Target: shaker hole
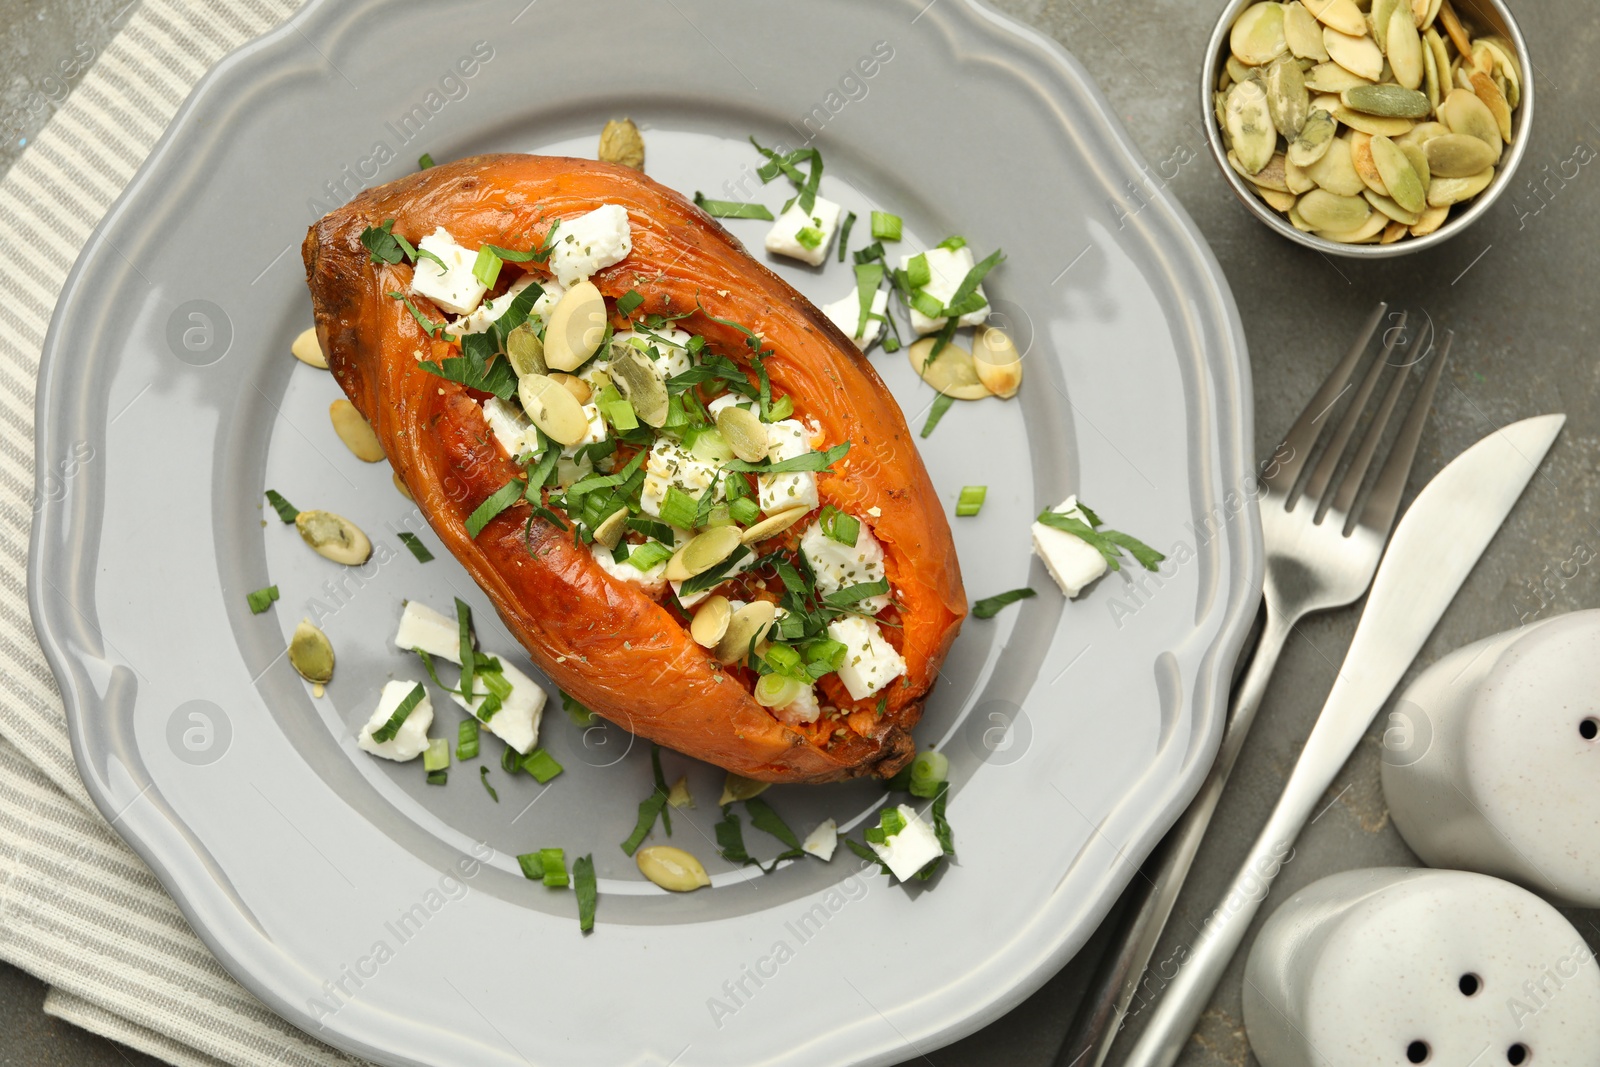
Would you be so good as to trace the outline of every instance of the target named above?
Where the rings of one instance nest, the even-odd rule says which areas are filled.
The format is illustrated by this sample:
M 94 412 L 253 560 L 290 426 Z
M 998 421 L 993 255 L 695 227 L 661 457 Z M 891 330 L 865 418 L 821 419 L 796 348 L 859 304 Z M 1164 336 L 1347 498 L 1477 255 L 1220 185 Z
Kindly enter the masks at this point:
M 1600 719 L 1592 717 L 1584 720 L 1580 723 L 1579 730 L 1580 736 L 1586 740 L 1593 741 L 1600 737 Z
M 1458 983 L 1458 987 L 1462 995 L 1469 997 L 1475 996 L 1482 989 L 1482 981 L 1476 974 L 1468 973 L 1461 976 Z
M 1507 1061 L 1515 1067 L 1524 1063 L 1529 1059 L 1529 1049 L 1523 1043 L 1514 1043 L 1507 1051 Z
M 1430 1056 L 1430 1047 L 1426 1042 L 1418 1040 L 1410 1043 L 1406 1053 L 1408 1061 L 1413 1064 L 1421 1064 L 1427 1062 Z

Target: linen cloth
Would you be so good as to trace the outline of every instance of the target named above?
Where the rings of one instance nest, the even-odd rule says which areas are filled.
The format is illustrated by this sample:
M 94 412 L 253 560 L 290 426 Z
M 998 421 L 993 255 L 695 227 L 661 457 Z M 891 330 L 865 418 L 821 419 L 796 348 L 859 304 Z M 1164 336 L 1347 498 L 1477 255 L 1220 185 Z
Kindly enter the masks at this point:
M 0 184 L 0 496 L 0 956 L 51 984 L 45 1011 L 181 1067 L 283 1064 L 311 1067 L 360 1064 L 282 1021 L 222 970 L 146 867 L 94 808 L 73 766 L 61 697 L 31 628 L 24 581 L 34 497 L 34 393 L 41 348 L 54 304 L 80 248 L 149 152 L 198 78 L 229 51 L 278 25 L 298 8 L 302 0 L 146 0 Z

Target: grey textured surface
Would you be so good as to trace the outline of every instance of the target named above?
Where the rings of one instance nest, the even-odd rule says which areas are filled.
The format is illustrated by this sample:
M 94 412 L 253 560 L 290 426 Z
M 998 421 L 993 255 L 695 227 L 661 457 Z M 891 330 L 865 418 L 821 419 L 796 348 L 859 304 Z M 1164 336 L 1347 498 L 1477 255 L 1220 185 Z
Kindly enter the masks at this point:
M 1059 39 L 1089 68 L 1151 162 L 1151 182 L 1169 185 L 1209 239 L 1235 290 L 1253 352 L 1259 453 L 1266 455 L 1371 305 L 1382 298 L 1457 331 L 1457 342 L 1424 443 L 1413 487 L 1494 426 L 1531 414 L 1564 410 L 1571 419 L 1542 471 L 1424 651 L 1420 663 L 1523 620 L 1600 603 L 1594 571 L 1561 570 L 1580 544 L 1593 552 L 1600 535 L 1592 516 L 1600 489 L 1600 406 L 1591 317 L 1593 210 L 1600 206 L 1600 182 L 1574 160 L 1600 147 L 1600 132 L 1588 121 L 1600 93 L 1581 75 L 1600 38 L 1600 26 L 1579 0 L 1516 5 L 1536 64 L 1541 109 L 1527 160 L 1512 193 L 1478 227 L 1431 254 L 1359 268 L 1288 246 L 1240 209 L 1203 151 L 1203 131 L 1190 103 L 1196 66 L 1218 5 L 1171 0 L 1137 4 L 1112 0 L 1006 0 L 998 6 Z M 1158 959 L 1179 955 L 1264 819 L 1332 679 L 1359 616 L 1351 609 L 1311 620 L 1292 639 L 1202 858 Z M 1273 899 L 1328 873 L 1357 866 L 1415 863 L 1388 821 L 1379 784 L 1376 730 L 1331 790 L 1327 812 L 1304 834 Z M 70 57 L 79 40 L 103 43 L 120 3 L 0 1 L 5 46 L 0 57 L 7 123 L 25 106 L 26 87 Z M 1004 1020 L 953 1046 L 907 1059 L 950 1067 L 991 1063 L 1049 1064 L 1102 938 L 1098 936 L 1075 962 Z M 10 969 L 0 972 L 0 1063 L 92 1065 L 153 1062 L 42 1016 L 38 984 Z M 1235 964 L 1182 1063 L 1187 1067 L 1248 1064 Z M 1594 912 L 1567 913 L 1594 946 L 1600 945 Z M 1138 206 L 1134 197 L 1106 208 L 1108 221 Z M 17 135 L 7 133 L 0 169 L 14 158 Z

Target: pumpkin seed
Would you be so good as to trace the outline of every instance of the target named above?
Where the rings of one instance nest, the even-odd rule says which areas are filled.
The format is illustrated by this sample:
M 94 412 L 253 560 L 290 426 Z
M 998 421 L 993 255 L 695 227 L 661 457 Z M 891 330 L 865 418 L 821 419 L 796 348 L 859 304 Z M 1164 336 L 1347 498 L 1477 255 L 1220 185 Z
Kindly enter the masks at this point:
M 1409 229 L 1412 236 L 1425 236 L 1438 230 L 1448 218 L 1450 208 L 1446 206 L 1435 207 L 1430 206 L 1421 215 L 1418 223 Z
M 1294 141 L 1289 145 L 1286 156 L 1287 162 L 1301 168 L 1310 168 L 1327 152 L 1333 141 L 1337 130 L 1337 123 L 1329 112 L 1319 109 L 1312 111 Z
M 1409 132 L 1394 139 L 1399 143 L 1408 143 L 1422 148 L 1430 139 L 1450 133 L 1450 129 L 1441 122 L 1433 121 L 1419 123 Z
M 1324 44 L 1333 62 L 1353 73 L 1374 82 L 1381 80 L 1385 58 L 1374 40 L 1365 35 L 1365 23 L 1363 19 L 1363 29 L 1357 36 L 1326 26 L 1323 32 Z
M 1367 243 L 1376 239 L 1390 221 L 1387 217 L 1377 212 L 1370 212 L 1365 223 L 1353 230 L 1343 231 L 1318 231 L 1319 235 L 1326 239 L 1342 243 Z
M 1265 91 L 1258 82 L 1252 80 L 1238 83 L 1230 90 L 1226 106 L 1226 128 L 1233 140 L 1233 149 L 1242 165 L 1250 175 L 1260 171 L 1272 157 L 1276 143 L 1277 132 L 1267 107 Z
M 1392 138 L 1400 136 L 1410 131 L 1414 124 L 1410 119 L 1362 114 L 1340 104 L 1332 112 L 1336 119 L 1355 130 L 1371 135 L 1381 134 Z
M 630 402 L 639 419 L 648 425 L 658 428 L 664 425 L 669 411 L 668 391 L 660 371 L 645 353 L 631 346 L 619 346 L 613 353 L 610 370 L 613 383 L 621 394 Z
M 650 846 L 639 850 L 635 856 L 637 866 L 646 878 L 662 888 L 674 892 L 689 892 L 698 888 L 711 885 L 711 881 L 700 861 L 687 851 L 671 846 Z
M 603 297 L 594 283 L 584 280 L 569 288 L 557 303 L 549 318 L 544 337 L 544 359 L 550 369 L 570 372 L 577 369 L 595 353 L 604 337 L 606 322 L 606 311 Z
M 1414 225 L 1420 220 L 1420 214 L 1406 210 L 1389 197 L 1385 197 L 1373 192 L 1369 189 L 1364 191 L 1362 195 L 1373 208 L 1385 215 L 1388 219 L 1402 223 L 1406 226 Z
M 1225 71 L 1233 84 L 1251 80 L 1253 74 L 1253 68 L 1247 66 L 1234 57 L 1230 55 L 1225 62 Z
M 1396 143 L 1405 155 L 1419 179 L 1425 191 L 1432 179 L 1432 171 L 1423 149 L 1416 145 L 1408 142 L 1404 143 L 1396 141 Z
M 1370 145 L 1371 154 L 1391 198 L 1406 210 L 1419 213 L 1427 206 L 1427 188 L 1403 151 L 1390 138 L 1379 135 L 1372 138 Z
M 1498 123 L 1489 108 L 1475 93 L 1462 89 L 1454 89 L 1441 104 L 1438 110 L 1439 118 L 1453 133 L 1470 135 L 1483 141 L 1495 150 L 1495 162 L 1498 163 L 1503 147 L 1503 140 L 1500 135 Z
M 401 478 L 398 472 L 392 472 L 392 479 L 396 489 L 409 501 L 414 501 L 412 494 Z
M 809 507 L 803 505 L 773 513 L 745 530 L 741 538 L 745 544 L 753 544 L 782 532 L 792 526 L 809 512 Z
M 1482 39 L 1475 43 L 1475 48 L 1480 44 L 1489 50 L 1494 60 L 1494 71 L 1505 83 L 1504 95 L 1510 107 L 1516 108 L 1520 101 L 1520 91 L 1522 76 L 1520 65 L 1511 46 L 1501 38 L 1491 37 Z
M 1338 64 L 1331 61 L 1319 64 L 1306 74 L 1304 81 L 1308 89 L 1326 93 L 1340 93 L 1352 87 L 1371 85 L 1371 81 L 1347 70 Z
M 1227 94 L 1226 85 L 1213 94 L 1214 117 L 1218 126 L 1223 131 L 1224 137 L 1228 136 L 1226 132 L 1226 112 L 1225 108 Z
M 690 630 L 692 638 L 702 647 L 715 648 L 727 630 L 732 613 L 731 604 L 727 597 L 713 594 L 696 611 L 691 621 Z
M 1001 328 L 980 325 L 975 331 L 973 352 L 974 366 L 980 381 L 990 393 L 1002 399 L 1014 397 L 1019 390 L 1022 377 L 1021 355 L 1011 337 Z
M 315 328 L 309 328 L 297 336 L 291 347 L 292 354 L 303 363 L 321 369 L 328 369 L 328 364 L 320 345 Z
M 619 508 L 601 522 L 593 531 L 593 539 L 608 549 L 614 549 L 620 541 L 626 527 L 626 522 L 629 516 L 628 508 L 624 506 Z
M 766 791 L 771 783 L 747 778 L 730 772 L 725 777 L 722 793 L 718 802 L 719 806 L 749 799 Z
M 746 656 L 752 642 L 765 634 L 775 619 L 776 609 L 772 603 L 765 601 L 756 601 L 741 608 L 732 615 L 726 632 L 716 646 L 715 655 L 720 663 L 728 665 L 742 659 Z
M 721 410 L 716 417 L 717 428 L 726 439 L 737 457 L 747 462 L 760 462 L 768 457 L 769 435 L 766 427 L 751 410 L 734 404 Z
M 590 384 L 574 375 L 564 372 L 552 372 L 549 376 L 570 392 L 581 405 L 589 402 L 592 396 Z
M 1419 25 L 1422 28 L 1431 28 L 1436 20 L 1442 5 L 1442 0 L 1430 0 L 1425 14 Z
M 1447 2 L 1442 4 L 1439 13 L 1439 19 L 1457 50 L 1462 56 L 1471 55 L 1471 43 L 1452 5 Z
M 1424 93 L 1392 84 L 1356 86 L 1341 92 L 1341 100 L 1346 108 L 1368 115 L 1412 119 L 1425 118 L 1432 112 L 1432 106 Z
M 548 374 L 549 368 L 544 357 L 544 346 L 532 321 L 524 321 L 509 332 L 506 341 L 506 350 L 513 367 L 519 376 L 530 374 Z
M 1306 193 L 1300 200 L 1297 206 L 1301 216 L 1306 222 L 1319 231 L 1347 231 L 1356 229 L 1368 220 L 1371 210 L 1367 203 L 1359 197 L 1339 196 L 1321 189 Z
M 616 163 L 642 172 L 644 164 L 644 143 L 638 128 L 630 118 L 609 120 L 602 130 L 599 143 L 598 160 Z
M 550 377 L 540 374 L 529 374 L 521 377 L 518 390 L 519 399 L 525 412 L 533 423 L 548 436 L 563 446 L 574 446 L 588 434 L 589 420 L 582 406 L 570 392 Z
M 317 685 L 324 685 L 330 681 L 334 672 L 335 658 L 331 643 L 323 632 L 304 618 L 293 632 L 286 656 L 291 665 L 303 678 Z
M 1304 168 L 1300 167 L 1285 159 L 1284 167 L 1285 177 L 1285 183 L 1290 193 L 1298 195 L 1311 190 L 1317 185 Z
M 1391 244 L 1397 241 L 1409 231 L 1405 223 L 1390 220 L 1379 239 L 1379 244 Z
M 1497 162 L 1498 153 L 1483 141 L 1470 135 L 1451 133 L 1430 139 L 1423 147 L 1433 176 L 1444 178 L 1465 178 L 1479 173 Z
M 1360 35 L 1365 33 L 1367 29 L 1365 18 L 1353 0 L 1303 0 L 1304 5 L 1309 13 L 1325 26 L 1348 35 Z
M 1371 0 L 1369 19 L 1371 33 L 1380 50 L 1387 54 L 1388 50 L 1387 37 L 1388 23 L 1393 12 L 1404 4 L 1409 12 L 1409 0 Z
M 1296 202 L 1298 198 L 1295 194 L 1271 189 L 1261 186 L 1255 186 L 1255 190 L 1258 196 L 1276 210 L 1280 212 L 1287 212 Z
M 1323 156 L 1306 169 L 1308 173 L 1321 189 L 1340 196 L 1358 196 L 1366 186 L 1354 168 L 1350 137 L 1334 137 L 1333 143 Z
M 1234 22 L 1230 35 L 1230 45 L 1233 56 L 1248 66 L 1259 66 L 1270 62 L 1286 51 L 1288 47 L 1285 37 L 1283 5 L 1275 2 L 1260 2 L 1245 8 Z
M 1463 178 L 1437 178 L 1429 185 L 1427 200 L 1428 205 L 1432 207 L 1446 207 L 1475 197 L 1485 189 L 1494 178 L 1495 171 L 1492 166 L 1475 175 Z
M 1421 87 L 1424 75 L 1423 54 L 1423 43 L 1414 23 L 1412 13 L 1403 7 L 1396 7 L 1389 17 L 1389 22 L 1387 46 L 1384 50 L 1393 71 L 1395 81 L 1405 88 L 1415 90 Z
M 978 376 L 971 353 L 952 342 L 948 344 L 929 361 L 937 338 L 927 337 L 907 347 L 908 358 L 913 368 L 922 379 L 941 393 L 962 400 L 977 400 L 991 395 Z
M 685 581 L 708 570 L 727 559 L 742 543 L 741 531 L 735 526 L 716 526 L 705 530 L 680 546 L 668 563 L 666 569 L 666 576 L 669 581 Z
M 1371 153 L 1371 136 L 1358 131 L 1351 134 L 1351 148 L 1352 162 L 1358 175 L 1366 188 L 1385 196 L 1390 195 Z
M 1293 140 L 1309 115 L 1309 98 L 1304 81 L 1304 76 L 1296 62 L 1286 54 L 1277 59 L 1267 68 L 1264 84 L 1269 115 L 1278 132 L 1287 140 Z
M 1430 107 L 1435 109 L 1442 98 L 1441 85 L 1436 56 L 1431 46 L 1424 38 L 1422 53 L 1424 69 L 1423 91 L 1430 101 Z
M 1227 157 L 1230 164 L 1242 177 L 1259 187 L 1282 192 L 1288 192 L 1284 159 L 1281 154 L 1276 154 L 1268 164 L 1255 174 L 1249 174 L 1238 160 L 1235 153 L 1230 152 Z
M 1297 203 L 1296 206 L 1290 208 L 1288 212 L 1288 218 L 1292 225 L 1297 229 L 1303 232 L 1314 232 L 1314 230 L 1304 219 L 1300 214 Z
M 1449 55 L 1443 39 L 1435 28 L 1429 28 L 1423 35 L 1424 44 L 1432 51 L 1442 99 L 1449 89 L 1451 76 Z
M 1501 137 L 1508 145 L 1512 140 L 1512 118 L 1510 106 L 1504 95 L 1491 78 L 1484 74 L 1475 72 L 1470 76 L 1474 93 L 1487 107 L 1494 119 Z
M 336 434 L 353 455 L 364 462 L 373 463 L 383 460 L 385 455 L 376 433 L 368 422 L 348 399 L 341 398 L 331 402 L 329 410 L 330 419 Z
M 691 807 L 693 803 L 688 786 L 686 775 L 681 775 L 670 788 L 668 794 L 668 803 L 675 809 Z
M 337 563 L 354 566 L 365 563 L 372 553 L 372 545 L 367 536 L 350 521 L 334 513 L 322 510 L 306 510 L 297 515 L 295 524 L 302 539 L 318 554 Z
M 1284 32 L 1286 42 L 1291 52 L 1298 58 L 1325 61 L 1329 58 L 1322 41 L 1320 25 L 1298 0 L 1284 5 Z
M 1481 40 L 1473 41 L 1470 56 L 1466 58 L 1471 71 L 1488 75 L 1492 75 L 1495 67 L 1494 55 Z

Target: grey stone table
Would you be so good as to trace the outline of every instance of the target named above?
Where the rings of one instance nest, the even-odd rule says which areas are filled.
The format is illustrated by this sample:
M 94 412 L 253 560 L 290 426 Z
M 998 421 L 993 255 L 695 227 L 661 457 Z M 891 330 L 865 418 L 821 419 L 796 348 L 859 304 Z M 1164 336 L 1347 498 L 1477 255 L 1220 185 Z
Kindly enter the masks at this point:
M 1057 38 L 1086 65 L 1152 165 L 1150 180 L 1181 200 L 1212 245 L 1237 298 L 1252 353 L 1259 455 L 1267 455 L 1371 307 L 1380 299 L 1456 331 L 1456 342 L 1413 478 L 1413 491 L 1452 456 L 1495 427 L 1529 415 L 1564 410 L 1570 420 L 1545 465 L 1421 655 L 1419 668 L 1457 646 L 1532 619 L 1600 603 L 1597 569 L 1572 562 L 1600 558 L 1600 529 L 1594 518 L 1600 486 L 1600 336 L 1593 310 L 1600 260 L 1595 221 L 1600 214 L 1600 168 L 1579 164 L 1600 149 L 1600 91 L 1588 74 L 1600 45 L 1600 26 L 1586 0 L 1523 0 L 1515 5 L 1535 59 L 1539 106 L 1529 151 L 1514 189 L 1478 227 L 1431 253 L 1362 267 L 1292 247 L 1260 226 L 1236 204 L 1210 159 L 1192 99 L 1197 67 L 1220 2 L 1177 0 L 1000 0 L 997 6 Z M 1345 609 L 1304 623 L 1292 638 L 1158 960 L 1179 956 L 1264 822 L 1349 644 L 1358 612 Z M 93 54 L 109 39 L 129 0 L 0 0 L 2 171 L 78 75 L 60 65 Z M 1389 822 L 1379 785 L 1379 734 L 1375 728 L 1329 792 L 1327 809 L 1303 835 L 1263 914 L 1294 890 L 1329 873 L 1354 867 L 1417 864 Z M 1050 1065 L 1106 934 L 1103 930 L 1075 962 L 1000 1022 L 944 1050 L 907 1049 L 907 1063 Z M 43 988 L 22 973 L 0 966 L 0 1064 L 145 1064 L 154 1062 L 44 1017 L 39 1010 Z M 1187 1067 L 1251 1065 L 1240 1013 L 1240 965 L 1236 960 L 1181 1062 Z M 1593 911 L 1567 913 L 1593 947 L 1600 947 L 1600 919 Z

